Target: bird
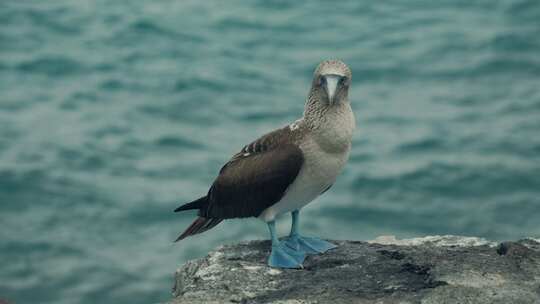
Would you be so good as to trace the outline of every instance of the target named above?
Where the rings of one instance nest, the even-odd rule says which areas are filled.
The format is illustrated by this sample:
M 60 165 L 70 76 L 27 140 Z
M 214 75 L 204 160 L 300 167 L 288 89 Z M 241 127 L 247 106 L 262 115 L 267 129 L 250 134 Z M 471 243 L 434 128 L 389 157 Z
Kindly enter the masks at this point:
M 338 246 L 322 239 L 302 235 L 299 231 L 300 209 L 331 188 L 348 160 L 352 143 L 352 137 L 356 126 L 355 117 L 348 97 L 352 78 L 351 69 L 341 60 L 334 59 L 323 61 L 316 67 L 302 117 L 287 125 L 267 133 L 245 146 L 224 165 L 205 196 L 178 207 L 173 211 L 198 210 L 198 216 L 186 230 L 177 238 L 175 242 L 211 229 L 226 219 L 255 217 L 267 223 L 271 242 L 271 249 L 267 262 L 269 266 L 276 268 L 302 268 L 306 254 L 320 254 Z M 275 223 L 277 217 L 290 212 L 292 221 L 289 235 L 280 240 L 276 234 Z

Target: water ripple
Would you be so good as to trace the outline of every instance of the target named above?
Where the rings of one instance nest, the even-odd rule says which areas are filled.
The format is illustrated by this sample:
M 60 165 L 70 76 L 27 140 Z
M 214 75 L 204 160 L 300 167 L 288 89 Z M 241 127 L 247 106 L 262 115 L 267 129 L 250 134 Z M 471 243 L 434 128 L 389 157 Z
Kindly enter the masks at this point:
M 61 56 L 51 56 L 47 57 L 34 59 L 19 63 L 14 68 L 22 72 L 35 73 L 39 73 L 54 76 L 62 76 L 75 74 L 84 72 L 86 68 L 80 61 Z
M 358 2 L 242 1 L 222 3 L 218 1 L 0 1 L 0 245 L 0 294 L 16 303 L 151 303 L 168 301 L 171 267 L 200 256 L 227 240 L 267 237 L 258 220 L 230 221 L 201 236 L 172 247 L 171 242 L 194 215 L 171 213 L 177 205 L 203 195 L 224 162 L 249 141 L 300 116 L 316 63 L 326 58 L 341 58 L 351 66 L 354 74 L 350 95 L 357 121 L 350 161 L 330 191 L 306 208 L 305 232 L 330 238 L 370 239 L 382 234 L 409 236 L 457 233 L 504 240 L 540 235 L 537 219 L 540 193 L 540 118 L 540 56 L 540 2 L 535 0 L 411 1 Z

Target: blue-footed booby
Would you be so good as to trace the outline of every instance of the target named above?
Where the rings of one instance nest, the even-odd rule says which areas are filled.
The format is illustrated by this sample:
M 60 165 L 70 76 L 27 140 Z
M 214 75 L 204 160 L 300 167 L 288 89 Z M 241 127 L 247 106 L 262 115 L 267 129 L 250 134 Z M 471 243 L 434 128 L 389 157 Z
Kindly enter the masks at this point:
M 348 94 L 352 75 L 348 66 L 340 60 L 327 60 L 319 64 L 315 71 L 311 87 L 305 105 L 305 109 L 302 117 L 289 125 L 266 134 L 244 147 L 224 165 L 205 196 L 177 208 L 175 212 L 194 209 L 198 209 L 198 217 L 175 241 L 212 229 L 224 219 L 256 217 L 267 223 L 271 239 L 271 251 L 268 261 L 269 266 L 281 268 L 301 268 L 306 254 L 322 253 L 337 246 L 333 244 L 314 237 L 307 237 L 300 234 L 298 227 L 300 209 L 329 189 L 348 160 L 353 132 L 355 128 L 355 118 L 349 102 Z M 290 235 L 280 241 L 275 232 L 275 220 L 277 216 L 289 212 L 293 215 Z

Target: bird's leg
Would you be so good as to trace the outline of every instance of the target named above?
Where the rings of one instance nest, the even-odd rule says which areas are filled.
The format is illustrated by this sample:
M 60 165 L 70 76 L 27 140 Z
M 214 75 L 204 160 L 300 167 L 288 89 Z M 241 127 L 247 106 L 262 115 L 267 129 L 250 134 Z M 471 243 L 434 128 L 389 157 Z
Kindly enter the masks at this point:
M 299 210 L 296 210 L 291 213 L 292 217 L 291 231 L 290 234 L 282 243 L 295 251 L 300 252 L 308 253 L 310 254 L 323 253 L 338 246 L 318 238 L 312 237 L 307 237 L 300 235 L 298 231 L 299 217 Z
M 302 264 L 305 258 L 305 253 L 301 252 L 295 251 L 284 245 L 280 243 L 277 237 L 275 229 L 275 221 L 271 221 L 267 223 L 269 229 L 271 240 L 271 251 L 270 255 L 268 259 L 268 265 L 272 267 L 283 268 L 303 268 Z

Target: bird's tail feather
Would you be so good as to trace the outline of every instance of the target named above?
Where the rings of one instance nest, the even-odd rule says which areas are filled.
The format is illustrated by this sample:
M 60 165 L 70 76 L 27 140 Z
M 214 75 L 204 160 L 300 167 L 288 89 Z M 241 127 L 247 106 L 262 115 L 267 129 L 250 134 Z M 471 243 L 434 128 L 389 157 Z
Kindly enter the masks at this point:
M 223 219 L 216 218 L 212 218 L 198 217 L 179 237 L 174 241 L 177 242 L 189 236 L 201 233 L 206 231 L 214 227 L 220 223 Z
M 186 210 L 199 209 L 204 206 L 207 202 L 207 195 L 189 203 L 183 205 L 175 209 L 174 212 L 178 212 Z

